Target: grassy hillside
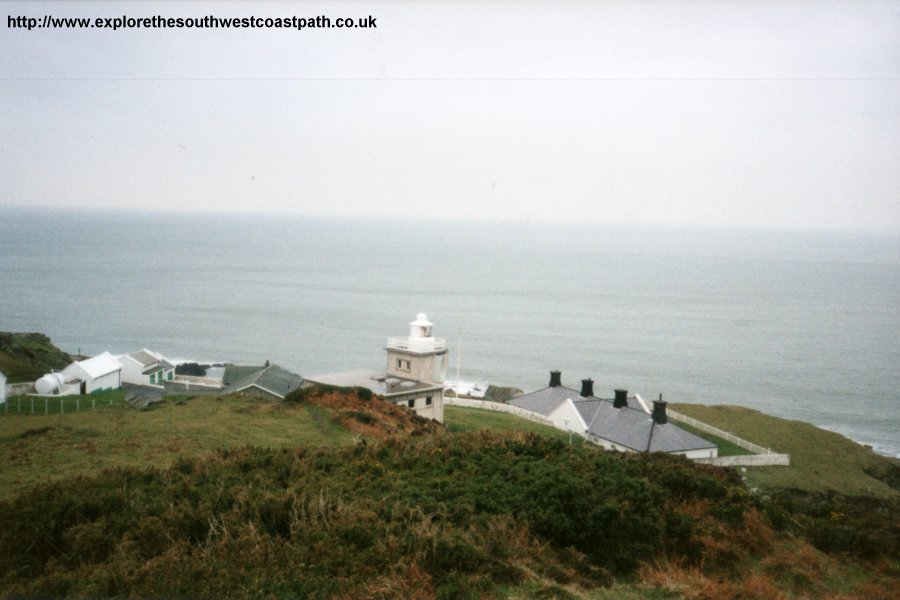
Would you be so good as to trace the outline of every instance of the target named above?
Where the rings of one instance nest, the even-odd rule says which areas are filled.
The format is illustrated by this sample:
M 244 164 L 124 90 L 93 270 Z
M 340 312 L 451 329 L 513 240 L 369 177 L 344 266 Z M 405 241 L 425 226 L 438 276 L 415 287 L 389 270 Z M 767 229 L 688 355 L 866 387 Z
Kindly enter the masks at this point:
M 751 409 L 735 406 L 712 406 L 680 404 L 672 406 L 674 410 L 720 428 L 777 452 L 791 454 L 791 465 L 787 467 L 748 468 L 746 474 L 749 485 L 767 490 L 788 489 L 811 493 L 833 492 L 853 496 L 870 496 L 880 498 L 900 498 L 900 461 L 882 456 L 838 434 L 817 428 L 807 423 L 776 418 Z
M 725 471 L 666 456 L 611 453 L 531 434 L 451 434 L 436 432 L 336 448 L 255 449 L 247 447 L 227 449 L 202 457 L 180 459 L 170 468 L 108 470 L 96 476 L 43 485 L 0 507 L 0 596 L 10 597 L 373 598 L 613 598 L 751 598 L 888 597 L 888 579 L 873 570 L 848 565 L 774 529 L 753 498 Z
M 0 332 L 0 371 L 8 378 L 8 383 L 33 381 L 52 370 L 60 371 L 72 362 L 72 358 L 66 353 L 55 347 L 47 336 L 39 333 L 20 333 Z
M 117 466 L 167 466 L 180 457 L 199 456 L 217 449 L 250 445 L 262 447 L 334 446 L 350 444 L 355 435 L 331 419 L 331 410 L 312 404 L 301 405 L 277 403 L 236 395 L 220 397 L 173 398 L 151 410 L 139 411 L 118 402 L 111 407 L 101 402 L 95 410 L 83 410 L 76 414 L 0 415 L 0 497 L 9 497 L 26 487 L 42 481 L 62 479 L 69 476 L 94 474 L 105 468 Z M 88 406 L 90 400 L 86 397 L 83 406 Z
M 686 599 L 890 598 L 900 571 L 897 561 L 900 503 L 895 499 L 751 494 L 740 483 L 741 473 L 696 465 L 674 457 L 605 453 L 588 444 L 570 444 L 567 434 L 504 414 L 448 406 L 444 429 L 389 403 L 338 390 L 307 390 L 280 404 L 232 394 L 221 398 L 173 396 L 152 410 L 138 411 L 118 403 L 67 415 L 0 416 L 0 597 L 318 597 Z M 795 424 L 731 408 L 711 411 L 730 418 L 713 424 L 778 450 L 779 426 L 794 432 L 789 443 L 823 444 L 832 434 L 814 429 L 798 437 Z M 803 463 L 780 472 L 779 486 L 795 487 L 797 478 L 814 477 Z M 831 457 L 831 471 L 849 472 L 839 453 Z M 747 419 L 743 427 L 736 427 L 735 411 Z

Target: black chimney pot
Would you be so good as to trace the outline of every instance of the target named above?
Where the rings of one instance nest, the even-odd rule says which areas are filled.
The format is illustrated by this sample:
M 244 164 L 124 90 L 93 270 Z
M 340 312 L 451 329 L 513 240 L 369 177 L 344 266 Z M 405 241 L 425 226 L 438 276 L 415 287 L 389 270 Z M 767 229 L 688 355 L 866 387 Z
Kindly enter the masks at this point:
M 561 371 L 555 370 L 550 372 L 550 380 L 549 387 L 561 387 Z
M 666 410 L 667 402 L 660 400 L 653 401 L 653 413 L 652 417 L 654 422 L 661 425 L 667 423 L 667 417 Z
M 615 398 L 613 404 L 614 408 L 620 408 L 628 406 L 627 397 L 627 390 L 621 389 L 615 389 Z
M 581 395 L 583 397 L 588 397 L 593 396 L 593 380 L 589 378 L 582 380 L 582 384 Z

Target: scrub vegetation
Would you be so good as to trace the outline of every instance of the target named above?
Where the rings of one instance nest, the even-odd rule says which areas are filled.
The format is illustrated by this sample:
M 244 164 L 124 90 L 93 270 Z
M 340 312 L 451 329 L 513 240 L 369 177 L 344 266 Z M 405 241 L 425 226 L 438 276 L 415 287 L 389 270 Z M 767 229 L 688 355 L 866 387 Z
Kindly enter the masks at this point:
M 72 362 L 72 357 L 54 346 L 48 336 L 38 333 L 22 333 L 0 332 L 0 372 L 6 376 L 9 383 L 34 381 L 43 375 L 52 371 L 60 371 Z
M 68 455 L 70 475 L 16 488 L 0 504 L 0 597 L 380 598 L 892 598 L 897 566 L 897 512 L 839 511 L 838 498 L 812 505 L 749 492 L 738 471 L 703 466 L 672 456 L 607 453 L 560 436 L 514 430 L 519 426 L 540 427 L 506 415 L 481 421 L 482 411 L 448 410 L 448 428 L 422 420 L 405 409 L 347 390 L 307 390 L 282 404 L 241 397 L 173 397 L 147 412 L 121 406 L 60 417 L 8 417 L 0 420 L 3 453 L 15 446 L 39 468 L 56 454 Z M 111 462 L 84 467 L 102 448 Z

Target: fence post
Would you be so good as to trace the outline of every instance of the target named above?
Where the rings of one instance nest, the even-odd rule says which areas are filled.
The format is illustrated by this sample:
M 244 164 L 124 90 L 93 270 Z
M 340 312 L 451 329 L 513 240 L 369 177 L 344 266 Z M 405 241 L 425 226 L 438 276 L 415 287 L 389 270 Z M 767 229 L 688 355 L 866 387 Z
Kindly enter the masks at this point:
M 32 395 L 31 400 L 31 414 L 33 417 L 34 413 L 34 398 Z
M 44 399 L 45 401 L 45 415 L 48 415 L 49 413 L 49 406 L 48 399 L 45 395 Z
M 76 412 L 80 412 L 80 395 L 76 397 Z
M 95 397 L 92 396 L 92 410 L 95 410 L 96 408 L 96 401 Z

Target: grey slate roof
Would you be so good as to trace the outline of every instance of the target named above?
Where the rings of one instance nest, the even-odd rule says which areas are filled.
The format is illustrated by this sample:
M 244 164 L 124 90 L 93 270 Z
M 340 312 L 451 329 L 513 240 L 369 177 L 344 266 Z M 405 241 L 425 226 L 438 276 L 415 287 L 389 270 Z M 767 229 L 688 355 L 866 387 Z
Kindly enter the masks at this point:
M 554 387 L 548 387 L 516 398 L 509 401 L 509 404 L 534 412 L 547 416 L 563 402 L 567 399 L 571 399 L 574 401 L 581 399 L 580 392 L 563 386 L 558 386 Z
M 311 382 L 344 387 L 361 387 L 369 389 L 374 393 L 389 399 L 413 393 L 422 392 L 428 390 L 443 390 L 442 384 L 415 381 L 396 377 L 387 377 L 383 371 L 361 370 L 341 372 L 307 376 L 306 380 Z
M 174 369 L 174 365 L 164 358 L 158 358 L 144 350 L 140 350 L 129 355 L 128 356 L 141 364 L 144 368 L 141 374 L 150 374 L 160 369 L 169 370 Z
M 273 394 L 283 399 L 287 394 L 301 386 L 304 380 L 301 376 L 273 364 L 268 366 L 258 367 L 235 380 L 228 386 L 230 391 L 242 391 L 253 386 Z
M 153 365 L 159 362 L 158 359 L 149 354 L 142 350 L 133 353 L 129 355 L 129 356 L 137 361 L 142 365 L 146 367 Z
M 547 416 L 567 399 L 571 399 L 582 418 L 587 425 L 589 434 L 638 452 L 678 452 L 717 447 L 713 443 L 689 432 L 672 423 L 660 424 L 654 422 L 651 415 L 631 405 L 616 409 L 611 401 L 594 397 L 582 398 L 580 392 L 561 386 L 545 388 L 512 400 L 508 403 Z

